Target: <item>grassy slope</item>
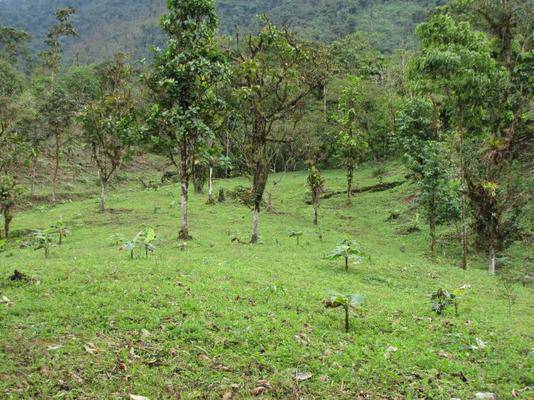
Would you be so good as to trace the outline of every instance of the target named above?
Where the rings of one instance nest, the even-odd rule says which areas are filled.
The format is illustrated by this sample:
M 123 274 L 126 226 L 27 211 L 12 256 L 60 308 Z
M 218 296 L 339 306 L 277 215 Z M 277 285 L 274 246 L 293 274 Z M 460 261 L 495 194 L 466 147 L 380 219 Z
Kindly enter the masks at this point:
M 261 229 L 263 243 L 257 246 L 230 244 L 230 235 L 236 232 L 249 236 L 250 211 L 230 203 L 205 206 L 205 196 L 192 195 L 191 216 L 193 240 L 183 253 L 173 239 L 177 233 L 178 209 L 169 207 L 178 187 L 166 186 L 157 191 L 142 191 L 130 184 L 111 195 L 110 206 L 124 211 L 98 214 L 95 199 L 67 203 L 53 208 L 41 207 L 18 215 L 13 226 L 18 231 L 45 226 L 63 216 L 74 232 L 63 247 L 53 249 L 49 260 L 30 249 L 19 250 L 13 246 L 0 255 L 0 297 L 7 296 L 13 305 L 0 304 L 0 398 L 123 399 L 131 393 L 155 399 L 174 398 L 191 399 L 218 399 L 230 391 L 236 400 L 249 398 L 259 379 L 267 379 L 272 387 L 262 398 L 293 399 L 340 399 L 369 398 L 472 398 L 477 391 L 495 392 L 501 398 L 511 398 L 511 392 L 532 383 L 532 298 L 528 289 L 518 288 L 518 302 L 509 318 L 505 301 L 499 298 L 495 279 L 487 276 L 480 264 L 465 273 L 454 266 L 457 248 L 445 249 L 451 259 L 444 257 L 433 262 L 426 258 L 426 234 L 397 235 L 398 225 L 384 222 L 392 209 L 409 207 L 402 201 L 411 193 L 408 185 L 384 192 L 359 194 L 349 208 L 340 196 L 323 202 L 321 209 L 322 243 L 311 223 L 311 208 L 304 204 L 305 172 L 286 175 L 274 193 L 275 205 L 282 215 L 262 214 Z M 131 260 L 109 243 L 108 236 L 117 231 L 131 236 L 145 223 L 154 225 L 162 240 L 155 255 Z M 321 303 L 330 290 L 366 295 L 366 305 L 354 318 L 351 333 L 343 334 L 341 310 L 326 310 Z M 430 311 L 428 294 L 437 287 L 456 288 L 466 284 L 473 286 L 461 301 L 459 318 L 450 313 L 439 318 Z M 344 237 L 356 238 L 373 259 L 344 273 L 341 263 L 322 258 Z M 12 285 L 5 279 L 15 267 L 40 279 L 40 284 Z M 343 175 L 338 171 L 325 172 L 329 189 L 343 188 Z M 358 185 L 374 184 L 370 166 L 360 170 L 355 180 Z M 300 246 L 287 236 L 288 228 L 304 230 L 306 234 Z M 311 379 L 296 384 L 295 370 L 314 373 Z M 478 337 L 488 345 L 478 352 L 464 349 L 476 343 Z M 243 179 L 216 182 L 228 188 L 245 183 Z M 386 355 L 389 345 L 399 350 Z M 400 179 L 401 172 L 386 179 Z

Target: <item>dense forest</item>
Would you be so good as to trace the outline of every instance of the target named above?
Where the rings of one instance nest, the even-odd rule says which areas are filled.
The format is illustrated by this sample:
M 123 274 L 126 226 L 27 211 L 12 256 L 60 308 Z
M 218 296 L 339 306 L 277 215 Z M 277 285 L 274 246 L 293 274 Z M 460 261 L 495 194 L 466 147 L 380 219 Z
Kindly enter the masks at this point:
M 533 239 L 534 3 L 529 0 L 389 1 L 293 0 L 252 1 L 224 0 L 111 1 L 0 1 L 0 324 L 0 398 L 248 399 L 451 399 L 531 398 Z
M 242 31 L 257 30 L 260 24 L 256 17 L 265 13 L 272 17 L 273 21 L 288 26 L 303 37 L 324 42 L 330 42 L 355 31 L 365 32 L 376 47 L 384 52 L 391 52 L 398 48 L 415 48 L 414 26 L 423 20 L 433 6 L 443 4 L 444 0 L 397 0 L 393 1 L 333 0 L 295 0 L 279 1 L 249 0 L 217 0 L 216 5 L 221 22 L 219 30 L 221 35 L 233 35 L 237 26 Z M 126 51 L 137 57 L 147 56 L 148 46 L 163 44 L 164 37 L 157 25 L 157 19 L 164 9 L 164 0 L 69 0 L 2 0 L 0 10 L 0 24 L 5 24 L 28 31 L 34 38 L 31 45 L 32 49 L 42 49 L 42 42 L 49 26 L 54 20 L 54 10 L 63 6 L 73 6 L 78 12 L 73 18 L 81 37 L 75 41 L 66 41 L 64 50 L 68 59 L 78 56 L 82 62 L 89 62 L 109 57 L 118 51 Z

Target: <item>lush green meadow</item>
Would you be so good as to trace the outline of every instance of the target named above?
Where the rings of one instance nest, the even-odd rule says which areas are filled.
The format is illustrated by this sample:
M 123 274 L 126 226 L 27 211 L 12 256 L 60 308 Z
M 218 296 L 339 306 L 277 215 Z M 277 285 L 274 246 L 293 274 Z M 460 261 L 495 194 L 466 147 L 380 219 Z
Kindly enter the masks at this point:
M 206 206 L 206 195 L 191 194 L 191 240 L 184 249 L 175 238 L 179 227 L 179 186 L 167 185 L 155 190 L 144 190 L 132 179 L 117 184 L 111 195 L 108 212 L 98 213 L 96 196 L 52 206 L 40 204 L 18 213 L 13 223 L 14 240 L 0 255 L 0 384 L 0 399 L 129 399 L 131 394 L 153 399 L 246 399 L 258 396 L 265 399 L 474 399 L 477 392 L 494 392 L 498 398 L 533 398 L 527 387 L 533 384 L 533 301 L 531 289 L 517 286 L 517 301 L 509 316 L 507 302 L 501 295 L 497 278 L 488 276 L 482 259 L 473 255 L 468 272 L 457 268 L 460 247 L 448 242 L 435 260 L 429 259 L 423 218 L 420 232 L 402 233 L 415 217 L 410 200 L 413 190 L 408 182 L 392 190 L 356 194 L 350 207 L 340 195 L 322 201 L 319 215 L 320 231 L 313 226 L 311 206 L 306 204 L 306 172 L 285 174 L 272 195 L 277 213 L 261 213 L 261 244 L 243 244 L 234 238 L 249 239 L 251 210 L 231 202 Z M 73 232 L 61 247 L 53 247 L 47 260 L 41 251 L 21 247 L 31 229 L 46 227 L 62 217 Z M 108 238 L 116 232 L 132 237 L 146 224 L 153 226 L 158 236 L 156 252 L 147 258 L 140 250 L 133 261 Z M 352 315 L 350 333 L 344 333 L 342 310 L 325 308 L 322 302 L 332 291 L 365 295 L 365 305 Z M 325 258 L 341 239 L 356 239 L 371 258 L 345 272 L 342 261 Z M 459 317 L 450 309 L 441 317 L 433 313 L 428 295 L 439 287 L 451 290 L 470 284 L 460 300 Z M 345 176 L 339 171 L 324 171 L 328 190 L 343 190 Z M 355 186 L 377 184 L 371 164 L 356 172 Z M 404 180 L 404 172 L 398 164 L 389 164 L 386 181 Z M 13 282 L 8 279 L 15 268 L 36 279 L 32 282 Z M 245 178 L 217 181 L 215 188 L 249 184 Z M 291 229 L 305 231 L 300 245 L 286 233 Z M 395 208 L 403 212 L 398 221 L 386 221 Z M 75 188 L 91 192 L 97 188 Z M 527 253 L 520 246 L 513 251 Z

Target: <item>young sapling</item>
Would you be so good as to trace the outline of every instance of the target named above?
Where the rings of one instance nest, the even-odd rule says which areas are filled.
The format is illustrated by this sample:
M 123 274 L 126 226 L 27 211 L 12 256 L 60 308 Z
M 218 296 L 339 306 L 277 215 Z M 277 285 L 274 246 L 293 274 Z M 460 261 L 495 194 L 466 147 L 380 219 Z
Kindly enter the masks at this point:
M 364 300 L 363 296 L 356 294 L 343 294 L 333 293 L 330 298 L 324 301 L 325 308 L 336 308 L 341 307 L 344 309 L 345 317 L 345 332 L 349 333 L 350 327 L 350 308 L 355 309 L 363 304 Z
M 288 236 L 296 238 L 296 241 L 297 247 L 300 243 L 300 239 L 303 235 L 303 231 L 299 231 L 289 230 L 288 232 Z
M 151 227 L 147 226 L 144 230 L 139 231 L 132 240 L 127 240 L 121 245 L 119 249 L 123 250 L 127 250 L 130 254 L 130 258 L 134 259 L 135 254 L 135 250 L 138 246 L 144 248 L 146 257 L 148 257 L 149 252 L 155 252 L 156 248 L 153 243 L 156 239 L 155 230 Z
M 450 292 L 441 288 L 440 288 L 431 294 L 430 297 L 432 304 L 432 308 L 438 315 L 442 315 L 448 306 L 452 305 L 455 311 L 455 315 L 458 316 L 458 312 L 459 298 L 461 294 L 468 286 L 461 287 Z
M 47 229 L 41 230 L 37 229 L 32 232 L 31 237 L 33 244 L 34 250 L 38 250 L 43 249 L 44 251 L 45 258 L 49 258 L 50 250 L 54 245 L 53 241 L 53 237 L 54 231 L 50 228 Z
M 356 242 L 345 239 L 337 246 L 329 256 L 329 258 L 334 259 L 339 258 L 343 258 L 345 262 L 345 270 L 348 271 L 349 265 L 349 260 L 353 258 L 356 263 L 360 263 L 364 255 Z
M 69 228 L 64 223 L 63 219 L 60 219 L 60 220 L 51 226 L 52 231 L 58 235 L 58 244 L 60 247 L 63 243 L 63 239 L 68 236 L 69 236 L 71 232 Z

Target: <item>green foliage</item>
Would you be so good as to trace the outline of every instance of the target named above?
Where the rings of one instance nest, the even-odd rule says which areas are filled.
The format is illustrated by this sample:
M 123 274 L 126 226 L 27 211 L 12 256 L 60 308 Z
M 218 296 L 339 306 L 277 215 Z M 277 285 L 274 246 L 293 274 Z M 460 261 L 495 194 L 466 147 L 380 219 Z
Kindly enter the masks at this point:
M 430 297 L 432 302 L 432 309 L 439 315 L 441 315 L 449 305 L 453 305 L 457 316 L 458 312 L 458 303 L 457 299 L 456 294 L 447 291 L 440 288 L 436 291 L 432 293 Z
M 129 253 L 131 259 L 134 259 L 135 248 L 141 247 L 145 252 L 145 256 L 148 257 L 149 253 L 155 252 L 156 248 L 154 244 L 156 237 L 155 231 L 152 227 L 148 226 L 142 230 L 137 233 L 131 240 L 124 241 L 120 247 L 121 250 L 127 250 Z M 114 239 L 118 239 L 117 235 Z
M 16 65 L 22 59 L 26 59 L 28 62 L 28 51 L 26 47 L 27 42 L 30 41 L 31 37 L 27 32 L 17 30 L 7 26 L 0 25 L 0 59 L 4 59 L 12 65 Z
M 332 259 L 343 258 L 345 261 L 345 270 L 349 271 L 348 270 L 349 264 L 349 260 L 353 260 L 357 264 L 361 263 L 362 260 L 365 255 L 361 250 L 359 244 L 353 241 L 346 239 L 341 241 L 339 245 L 332 251 L 328 257 Z
M 114 246 L 118 246 L 118 245 L 123 243 L 126 242 L 126 238 L 124 234 L 122 233 L 114 233 L 109 236 L 110 243 L 111 242 Z
M 367 152 L 369 146 L 368 141 L 368 133 L 363 128 L 361 115 L 363 114 L 362 105 L 363 99 L 362 78 L 353 76 L 348 79 L 347 85 L 342 92 L 338 105 L 338 111 L 336 119 L 341 129 L 336 137 L 336 153 L 346 171 L 347 177 L 347 195 L 350 202 L 352 191 L 352 185 L 354 169 L 358 164 L 362 162 Z
M 168 37 L 167 47 L 163 49 L 155 49 L 152 71 L 146 79 L 153 94 L 153 105 L 150 112 L 148 134 L 150 144 L 154 150 L 167 156 L 180 170 L 182 201 L 180 238 L 186 240 L 190 238 L 187 217 L 188 187 L 199 149 L 204 147 L 213 136 L 213 114 L 217 113 L 222 105 L 216 88 L 224 79 L 227 71 L 226 60 L 218 48 L 214 38 L 218 21 L 213 0 L 178 0 L 167 2 L 169 12 L 161 17 L 160 25 Z
M 14 210 L 17 203 L 17 200 L 22 192 L 22 189 L 17 184 L 16 180 L 12 177 L 8 175 L 0 176 L 0 215 L 3 216 L 4 224 L 3 234 L 6 239 L 9 235 L 10 225 L 14 217 Z
M 389 53 L 398 48 L 415 48 L 417 44 L 413 29 L 433 6 L 444 3 L 440 0 L 388 0 L 370 1 L 320 0 L 313 2 L 302 0 L 268 1 L 261 0 L 217 0 L 217 12 L 221 18 L 221 35 L 233 35 L 237 26 L 243 32 L 257 31 L 256 15 L 268 14 L 277 24 L 285 24 L 297 30 L 301 37 L 311 40 L 317 40 L 328 43 L 358 31 L 384 53 Z M 161 31 L 157 29 L 157 18 L 165 9 L 165 0 L 71 0 L 67 3 L 78 10 L 74 18 L 80 38 L 66 41 L 66 57 L 73 60 L 78 51 L 81 62 L 92 62 L 109 58 L 119 51 L 126 49 L 137 58 L 145 56 L 148 47 L 153 44 L 160 45 L 165 41 Z M 0 24 L 7 24 L 30 32 L 33 37 L 32 50 L 39 50 L 47 29 L 54 21 L 55 17 L 53 12 L 56 8 L 65 6 L 65 2 L 60 0 L 45 0 L 37 2 L 30 0 L 2 0 L 2 12 L 0 16 Z
M 131 66 L 126 63 L 125 56 L 117 55 L 114 60 L 97 66 L 97 78 L 88 77 L 88 86 L 91 86 L 91 81 L 98 79 L 96 94 L 84 107 L 78 117 L 81 124 L 84 140 L 91 150 L 92 158 L 97 167 L 101 186 L 100 211 L 104 211 L 109 180 L 131 155 L 132 146 L 140 141 L 140 107 L 139 102 L 136 98 L 139 94 L 135 92 L 135 85 L 133 77 L 134 72 Z
M 343 307 L 345 314 L 345 331 L 348 333 L 350 329 L 350 324 L 349 319 L 350 308 L 355 309 L 359 307 L 364 304 L 364 297 L 360 295 L 352 294 L 345 294 L 333 293 L 328 299 L 323 302 L 326 308 L 334 308 Z
M 302 231 L 289 230 L 288 232 L 288 236 L 292 238 L 292 237 L 296 238 L 296 244 L 299 245 L 300 243 L 300 238 L 303 236 L 304 232 Z
M 441 224 L 450 224 L 460 219 L 459 183 L 455 177 L 455 170 L 450 160 L 449 149 L 443 137 L 442 123 L 439 117 L 439 112 L 430 100 L 424 97 L 415 97 L 408 100 L 399 114 L 398 121 L 397 137 L 404 152 L 404 161 L 410 172 L 410 176 L 417 186 L 418 190 L 418 205 L 426 215 L 429 226 L 430 236 L 430 253 L 434 256 L 436 237 L 436 227 Z
M 63 243 L 64 238 L 70 235 L 71 231 L 67 226 L 63 220 L 64 219 L 60 219 L 54 224 L 50 227 L 52 233 L 54 233 L 58 235 L 58 244 L 60 247 Z
M 380 166 L 373 170 L 373 177 L 377 178 L 379 180 L 379 184 L 383 184 L 383 181 L 387 171 L 384 166 Z
M 43 250 L 45 258 L 49 258 L 50 250 L 55 245 L 54 240 L 54 236 L 56 232 L 51 227 L 46 229 L 38 229 L 33 231 L 31 235 L 31 239 L 34 250 Z

